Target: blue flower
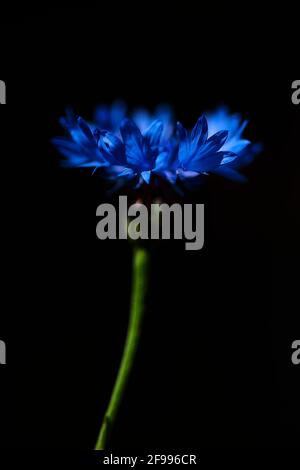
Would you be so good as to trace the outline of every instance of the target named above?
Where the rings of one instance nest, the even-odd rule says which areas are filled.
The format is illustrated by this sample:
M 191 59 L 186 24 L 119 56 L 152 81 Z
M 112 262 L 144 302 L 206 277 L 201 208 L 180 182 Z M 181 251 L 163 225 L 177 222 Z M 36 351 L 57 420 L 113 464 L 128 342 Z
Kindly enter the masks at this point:
M 225 108 L 220 108 L 217 112 L 208 115 L 208 119 L 204 116 L 200 117 L 197 122 L 192 131 L 188 132 L 180 123 L 177 124 L 178 146 L 178 158 L 174 165 L 177 165 L 176 172 L 180 180 L 189 183 L 197 183 L 204 179 L 204 177 L 211 173 L 218 174 L 232 180 L 242 182 L 246 180 L 245 176 L 239 173 L 238 169 L 250 163 L 254 157 L 261 149 L 260 145 L 254 145 L 248 140 L 242 138 L 242 134 L 248 121 L 241 122 L 239 115 L 230 115 Z
M 152 115 L 145 110 L 134 111 L 135 120 L 125 118 L 126 106 L 119 101 L 110 107 L 99 107 L 96 113 L 96 123 L 88 123 L 80 117 L 75 117 L 72 111 L 67 110 L 66 117 L 60 119 L 61 124 L 69 133 L 70 137 L 56 137 L 52 142 L 66 158 L 63 165 L 73 167 L 90 167 L 104 178 L 115 182 L 118 188 L 129 181 L 137 187 L 144 183 L 150 184 L 151 175 L 158 175 L 179 189 L 180 181 L 190 188 L 197 186 L 212 173 L 240 182 L 246 179 L 238 170 L 251 162 L 256 154 L 261 150 L 261 146 L 243 138 L 242 134 L 247 124 L 238 114 L 230 115 L 226 108 L 222 107 L 215 111 L 199 118 L 192 131 L 188 131 L 179 122 L 174 133 L 172 113 L 168 106 L 157 108 L 156 113 L 161 119 L 152 120 Z
M 110 180 L 120 180 L 119 183 L 124 183 L 134 179 L 138 187 L 142 182 L 150 183 L 151 174 L 155 167 L 156 160 L 161 151 L 160 142 L 161 136 L 163 129 L 163 123 L 159 120 L 154 121 L 146 131 L 142 133 L 132 119 L 124 119 L 121 124 L 120 129 L 121 139 L 113 133 L 107 130 L 91 126 L 80 117 L 76 118 L 69 112 L 66 118 L 62 118 L 61 122 L 65 128 L 69 131 L 71 138 L 55 138 L 52 142 L 67 159 L 66 164 L 69 166 L 92 167 L 96 170 L 100 170 L 103 177 Z

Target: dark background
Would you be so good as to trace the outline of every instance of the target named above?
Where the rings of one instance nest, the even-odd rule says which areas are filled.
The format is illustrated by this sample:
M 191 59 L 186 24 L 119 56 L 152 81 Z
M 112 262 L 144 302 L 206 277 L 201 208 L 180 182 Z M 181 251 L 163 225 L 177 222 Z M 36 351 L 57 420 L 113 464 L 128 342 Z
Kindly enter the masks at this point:
M 108 401 L 122 350 L 127 323 L 130 293 L 130 246 L 125 242 L 100 242 L 95 236 L 96 208 L 106 198 L 102 183 L 87 172 L 59 168 L 60 157 L 48 140 L 63 133 L 57 122 L 67 105 L 72 105 L 78 114 L 91 119 L 95 105 L 123 98 L 131 109 L 143 105 L 152 108 L 163 101 L 172 104 L 177 118 L 190 128 L 202 112 L 224 103 L 250 120 L 246 137 L 264 143 L 264 151 L 246 171 L 250 181 L 245 187 L 214 178 L 206 189 L 189 196 L 190 201 L 206 203 L 206 245 L 200 252 L 186 252 L 181 242 L 159 244 L 154 255 L 151 284 L 152 294 L 138 358 L 110 444 L 113 449 L 137 448 L 141 450 L 174 449 L 280 448 L 295 447 L 299 441 L 299 369 L 291 364 L 291 343 L 299 338 L 297 294 L 298 264 L 296 231 L 300 108 L 291 104 L 291 83 L 300 76 L 286 69 L 281 56 L 291 45 L 278 47 L 272 38 L 260 30 L 262 18 L 248 28 L 237 21 L 239 29 L 222 24 L 222 11 L 212 17 L 178 9 L 169 18 L 164 12 L 146 7 L 141 11 L 127 5 L 126 9 L 58 8 L 12 13 L 1 19 L 1 78 L 7 82 L 7 106 L 1 107 L 2 213 L 5 217 L 3 251 L 1 338 L 7 342 L 7 365 L 0 370 L 1 428 L 0 448 L 92 449 Z

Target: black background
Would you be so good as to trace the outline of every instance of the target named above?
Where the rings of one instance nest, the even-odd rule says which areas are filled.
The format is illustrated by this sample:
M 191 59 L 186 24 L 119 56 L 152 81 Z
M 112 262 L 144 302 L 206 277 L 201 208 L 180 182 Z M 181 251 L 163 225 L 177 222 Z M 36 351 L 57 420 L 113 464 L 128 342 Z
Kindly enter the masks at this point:
M 189 196 L 189 201 L 206 203 L 206 245 L 200 252 L 186 252 L 181 242 L 159 244 L 153 258 L 150 301 L 140 352 L 110 444 L 113 449 L 136 449 L 273 448 L 296 446 L 299 440 L 299 371 L 291 363 L 291 343 L 300 336 L 297 327 L 297 285 L 298 269 L 296 224 L 299 145 L 299 109 L 291 103 L 291 83 L 298 75 L 286 73 L 280 50 L 268 34 L 260 33 L 266 39 L 261 43 L 257 36 L 261 18 L 247 28 L 237 20 L 238 29 L 222 23 L 222 12 L 207 16 L 179 9 L 170 16 L 147 5 L 142 12 L 127 4 L 126 8 L 53 8 L 1 18 L 1 78 L 7 82 L 7 106 L 1 107 L 2 213 L 5 217 L 3 250 L 4 262 L 0 337 L 7 342 L 7 366 L 1 366 L 1 448 L 92 449 L 111 390 L 121 354 L 127 322 L 130 293 L 130 246 L 125 242 L 100 242 L 95 236 L 96 208 L 105 198 L 103 184 L 87 172 L 59 168 L 60 157 L 49 142 L 52 137 L 63 133 L 57 121 L 67 105 L 72 105 L 78 114 L 90 119 L 95 105 L 123 98 L 131 109 L 143 105 L 152 108 L 163 101 L 172 104 L 177 118 L 190 128 L 202 112 L 224 103 L 250 120 L 247 137 L 264 143 L 264 151 L 246 171 L 250 181 L 244 187 L 214 178 L 206 189 Z

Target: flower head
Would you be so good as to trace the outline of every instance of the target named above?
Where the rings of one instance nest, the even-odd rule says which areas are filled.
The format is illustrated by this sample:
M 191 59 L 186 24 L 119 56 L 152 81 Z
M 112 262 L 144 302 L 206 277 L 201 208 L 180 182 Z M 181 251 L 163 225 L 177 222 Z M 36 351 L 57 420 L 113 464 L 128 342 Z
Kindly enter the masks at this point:
M 154 121 L 147 130 L 142 133 L 133 120 L 127 118 L 122 121 L 120 127 L 120 138 L 109 130 L 100 129 L 95 126 L 91 126 L 84 120 L 80 117 L 75 117 L 69 110 L 66 117 L 61 119 L 61 123 L 68 131 L 71 138 L 56 137 L 52 142 L 66 158 L 66 166 L 92 167 L 96 170 L 100 169 L 103 177 L 110 180 L 114 180 L 121 179 L 123 183 L 134 179 L 138 186 L 144 182 L 149 183 L 152 170 L 154 169 L 156 160 L 161 151 L 160 142 L 163 129 L 163 123 L 159 120 Z
M 261 146 L 243 138 L 242 134 L 247 124 L 238 114 L 230 115 L 226 108 L 219 108 L 216 112 L 201 116 L 191 131 L 185 129 L 181 123 L 177 123 L 176 132 L 174 132 L 172 113 L 169 107 L 158 108 L 156 112 L 162 119 L 154 119 L 145 109 L 133 112 L 135 119 L 125 118 L 126 108 L 123 103 L 113 103 L 112 108 L 100 107 L 96 113 L 96 123 L 90 124 L 68 110 L 66 116 L 59 121 L 69 133 L 69 137 L 58 137 L 52 140 L 54 144 L 66 158 L 65 166 L 91 167 L 104 178 L 116 182 L 118 187 L 125 183 L 131 182 L 137 187 L 144 183 L 149 184 L 152 175 L 159 175 L 177 188 L 179 181 L 188 187 L 197 186 L 212 173 L 237 181 L 244 181 L 245 177 L 237 170 L 251 162 L 256 154 L 261 150 Z
M 245 181 L 245 177 L 237 170 L 250 163 L 254 157 L 261 149 L 260 144 L 253 144 L 248 140 L 242 138 L 242 134 L 247 124 L 247 121 L 241 122 L 240 115 L 230 115 L 225 108 L 219 108 L 216 112 L 209 114 L 207 118 L 203 116 L 199 118 L 192 131 L 188 132 L 179 122 L 177 125 L 177 130 L 179 142 L 177 165 L 176 172 L 181 180 L 188 182 L 192 179 L 198 177 L 202 178 L 211 173 L 218 174 L 232 180 L 241 182 Z

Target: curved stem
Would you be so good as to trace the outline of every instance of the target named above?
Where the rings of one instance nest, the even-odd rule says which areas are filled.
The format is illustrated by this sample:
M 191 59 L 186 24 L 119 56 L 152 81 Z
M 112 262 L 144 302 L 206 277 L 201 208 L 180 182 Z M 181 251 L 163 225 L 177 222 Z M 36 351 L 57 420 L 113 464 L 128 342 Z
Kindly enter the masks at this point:
M 115 421 L 134 361 L 135 356 L 141 333 L 141 327 L 145 309 L 145 301 L 148 288 L 150 256 L 148 251 L 144 248 L 140 246 L 134 246 L 133 251 L 132 284 L 132 291 L 130 315 L 126 340 L 118 373 L 107 410 L 106 411 L 95 448 L 95 450 L 101 450 L 105 449 L 107 441 Z

